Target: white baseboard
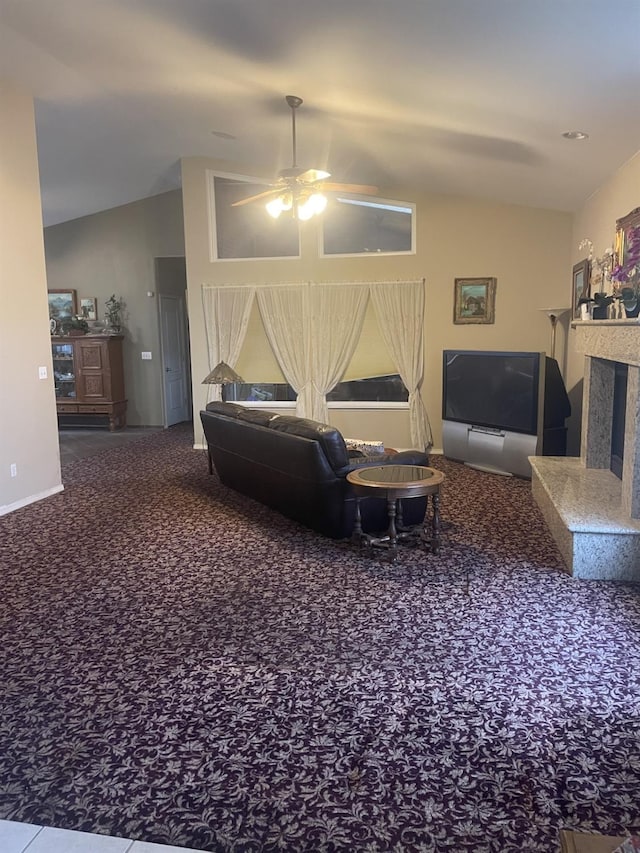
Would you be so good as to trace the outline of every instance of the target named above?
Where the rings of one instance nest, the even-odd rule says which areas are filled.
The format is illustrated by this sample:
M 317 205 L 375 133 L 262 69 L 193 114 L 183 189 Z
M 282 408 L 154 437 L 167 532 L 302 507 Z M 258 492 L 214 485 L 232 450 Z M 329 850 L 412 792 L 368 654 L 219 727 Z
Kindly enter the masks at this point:
M 40 493 L 32 495 L 8 505 L 0 506 L 0 516 L 2 516 L 28 505 L 52 496 L 64 490 L 64 486 L 61 484 L 50 489 Z

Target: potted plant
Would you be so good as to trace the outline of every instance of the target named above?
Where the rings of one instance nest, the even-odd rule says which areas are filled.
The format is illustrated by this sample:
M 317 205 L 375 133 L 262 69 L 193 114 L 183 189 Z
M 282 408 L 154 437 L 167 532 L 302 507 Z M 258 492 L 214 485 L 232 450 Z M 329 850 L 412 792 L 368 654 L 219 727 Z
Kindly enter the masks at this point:
M 590 312 L 592 320 L 598 320 L 607 319 L 609 315 L 609 307 L 614 300 L 614 296 L 599 292 L 590 297 L 583 297 L 579 299 L 578 305 L 591 305 Z
M 106 311 L 105 317 L 108 329 L 115 333 L 120 333 L 122 326 L 122 310 L 124 306 L 124 302 L 121 298 L 117 298 L 113 293 L 105 303 Z

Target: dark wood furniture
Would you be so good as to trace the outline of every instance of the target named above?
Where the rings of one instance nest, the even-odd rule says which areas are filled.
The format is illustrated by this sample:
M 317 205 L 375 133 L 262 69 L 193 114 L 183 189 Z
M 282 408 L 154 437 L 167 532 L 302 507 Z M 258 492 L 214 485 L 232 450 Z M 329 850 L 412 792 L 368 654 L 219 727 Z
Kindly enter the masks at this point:
M 391 560 L 395 559 L 399 540 L 419 537 L 430 549 L 432 553 L 437 554 L 440 546 L 440 522 L 439 505 L 440 487 L 445 478 L 443 473 L 427 466 L 409 465 L 392 465 L 363 467 L 347 473 L 347 480 L 353 486 L 356 496 L 356 514 L 353 535 L 354 541 L 367 546 L 381 546 L 387 549 Z M 384 496 L 387 502 L 388 527 L 386 532 L 376 535 L 363 532 L 361 524 L 360 500 L 373 495 Z M 402 501 L 423 496 L 431 497 L 431 513 L 428 502 L 422 525 L 404 526 Z
M 52 353 L 57 412 L 60 424 L 77 426 L 87 424 L 93 425 L 102 420 L 112 431 L 126 426 L 126 415 L 127 401 L 125 397 L 122 348 L 123 335 L 84 335 L 80 336 L 52 337 Z

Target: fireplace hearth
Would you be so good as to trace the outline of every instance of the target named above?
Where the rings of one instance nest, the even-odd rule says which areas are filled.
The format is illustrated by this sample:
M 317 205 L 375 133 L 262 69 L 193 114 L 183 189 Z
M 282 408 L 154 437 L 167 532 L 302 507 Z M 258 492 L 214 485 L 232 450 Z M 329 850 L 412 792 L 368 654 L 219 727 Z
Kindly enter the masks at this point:
M 573 322 L 576 350 L 585 354 L 581 449 L 580 457 L 531 457 L 533 495 L 542 512 L 570 573 L 575 577 L 640 581 L 640 322 L 636 319 L 627 320 Z M 627 366 L 623 433 L 617 432 L 614 423 L 616 376 L 616 363 Z M 619 477 L 612 470 L 612 451 L 619 459 Z

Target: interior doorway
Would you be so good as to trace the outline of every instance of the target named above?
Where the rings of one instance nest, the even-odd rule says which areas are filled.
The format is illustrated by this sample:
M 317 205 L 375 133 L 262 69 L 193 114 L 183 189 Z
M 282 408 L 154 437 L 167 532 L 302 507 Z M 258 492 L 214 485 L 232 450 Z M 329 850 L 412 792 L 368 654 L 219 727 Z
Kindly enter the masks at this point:
M 158 301 L 164 420 L 164 427 L 191 420 L 191 385 L 190 381 L 188 335 L 186 308 L 186 269 L 184 257 L 156 258 L 156 281 Z

